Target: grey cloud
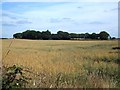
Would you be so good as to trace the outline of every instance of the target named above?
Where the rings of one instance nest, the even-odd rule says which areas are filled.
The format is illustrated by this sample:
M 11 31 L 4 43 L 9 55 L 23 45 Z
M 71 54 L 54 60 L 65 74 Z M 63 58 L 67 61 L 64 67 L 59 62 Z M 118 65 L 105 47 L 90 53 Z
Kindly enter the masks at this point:
M 109 11 L 115 11 L 119 9 L 120 8 L 114 8 Z
M 70 18 L 61 18 L 64 20 L 73 20 Z
M 108 12 L 108 10 L 104 10 L 104 12 Z
M 105 24 L 102 22 L 98 21 L 94 21 L 89 23 L 87 24 Z
M 75 21 L 70 18 L 64 17 L 66 18 L 54 18 L 50 19 L 50 22 L 53 23 L 65 22 L 68 21 L 66 22 Z
M 50 20 L 51 23 L 56 23 L 61 22 L 61 20 L 56 18 L 53 18 L 51 19 Z
M 21 18 L 24 19 L 29 19 L 27 18 L 21 17 L 20 15 L 16 15 L 12 13 L 11 15 L 11 13 L 7 13 L 3 11 L 2 16 L 7 17 L 12 19 L 17 20 Z
M 115 8 L 108 10 L 104 10 L 104 12 L 107 12 L 116 11 L 120 10 L 120 7 L 116 8 Z
M 33 23 L 26 20 L 18 20 L 20 21 L 12 22 L 4 22 L 3 21 L 2 26 L 15 26 L 25 24 L 29 24 Z
M 8 17 L 12 19 L 15 19 L 16 21 L 17 17 L 9 15 L 10 14 L 2 13 L 2 16 L 4 16 Z
M 2 26 L 17 26 L 15 24 L 5 23 L 3 23 Z
M 30 24 L 33 23 L 26 20 L 20 20 L 15 23 L 17 24 Z
M 76 8 L 80 9 L 83 7 L 79 6 Z

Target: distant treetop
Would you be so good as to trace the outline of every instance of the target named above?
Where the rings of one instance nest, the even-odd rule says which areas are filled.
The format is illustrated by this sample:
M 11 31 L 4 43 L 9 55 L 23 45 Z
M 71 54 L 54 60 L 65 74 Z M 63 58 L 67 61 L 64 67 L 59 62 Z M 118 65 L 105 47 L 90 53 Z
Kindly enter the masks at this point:
M 79 34 L 75 33 L 71 33 L 62 31 L 58 31 L 57 34 L 51 34 L 51 32 L 49 30 L 40 32 L 40 31 L 31 30 L 27 30 L 21 33 L 15 33 L 13 36 L 14 38 L 19 39 L 28 39 L 43 40 L 63 40 L 78 39 L 86 39 L 101 40 L 107 40 L 111 38 L 109 34 L 110 33 L 105 32 L 107 31 L 102 31 L 99 33 L 98 34 L 94 33 L 91 34 L 87 33 L 83 33 Z

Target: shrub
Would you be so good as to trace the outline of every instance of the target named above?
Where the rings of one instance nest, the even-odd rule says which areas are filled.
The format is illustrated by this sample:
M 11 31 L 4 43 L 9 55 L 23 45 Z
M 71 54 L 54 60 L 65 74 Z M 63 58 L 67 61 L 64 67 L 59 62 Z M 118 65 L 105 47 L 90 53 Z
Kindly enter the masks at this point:
M 3 73 L 2 86 L 3 89 L 7 89 L 16 88 L 21 88 L 26 86 L 24 85 L 28 83 L 28 78 L 23 75 L 23 68 L 22 68 L 18 66 L 14 65 L 11 67 L 6 68 L 8 67 L 3 68 L 5 69 Z

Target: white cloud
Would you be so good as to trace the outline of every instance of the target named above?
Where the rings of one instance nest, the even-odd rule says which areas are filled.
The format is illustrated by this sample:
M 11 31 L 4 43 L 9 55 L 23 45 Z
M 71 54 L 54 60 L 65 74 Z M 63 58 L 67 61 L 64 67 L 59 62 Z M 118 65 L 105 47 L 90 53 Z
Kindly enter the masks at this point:
M 18 26 L 13 28 L 5 27 L 4 26 L 4 30 L 10 29 L 14 31 L 12 33 L 18 32 L 22 30 L 31 29 L 41 30 L 45 30 L 49 29 L 50 31 L 55 32 L 59 30 L 64 30 L 70 32 L 75 32 L 79 33 L 84 32 L 98 32 L 102 30 L 105 30 L 109 32 L 113 35 L 117 34 L 112 32 L 117 32 L 117 23 L 118 16 L 117 11 L 111 11 L 112 9 L 117 8 L 117 3 L 94 3 L 88 2 L 90 3 L 69 3 L 59 4 L 43 8 L 37 8 L 34 10 L 30 9 L 35 7 L 32 7 L 29 9 L 25 11 L 24 11 L 20 14 L 19 14 L 16 12 L 3 11 L 9 15 L 7 16 L 3 16 L 3 20 L 7 23 L 11 24 L 12 21 L 14 25 L 14 23 Z M 24 22 L 33 22 L 30 24 L 31 23 L 20 25 L 16 24 L 16 22 L 22 21 L 27 20 Z M 18 18 L 16 19 L 12 19 L 10 16 L 13 16 Z M 94 24 L 93 25 L 89 24 L 91 23 L 94 22 Z M 107 12 L 104 11 L 106 10 Z M 52 23 L 51 21 L 52 19 Z M 95 23 L 96 21 L 96 25 Z M 81 8 L 78 8 L 79 7 Z M 20 8 L 19 9 L 20 11 Z M 100 23 L 97 23 L 98 22 Z
M 108 19 L 112 19 L 115 15 L 117 18 L 117 13 L 115 14 L 113 14 L 113 12 L 104 13 L 105 8 L 106 9 L 108 10 L 111 8 L 109 7 L 114 8 L 115 6 L 112 7 L 112 6 L 108 7 L 110 6 L 101 6 L 102 4 L 98 6 L 97 6 L 98 4 L 92 6 L 88 5 L 88 6 L 83 5 L 82 7 L 84 7 L 80 10 L 79 10 L 76 8 L 80 5 L 75 3 L 75 4 L 70 3 L 72 4 L 58 5 L 60 6 L 54 6 L 40 10 L 29 11 L 24 13 L 23 15 L 26 17 L 29 17 L 30 21 L 32 21 L 32 22 L 37 24 L 38 23 L 43 25 L 44 24 L 48 24 L 49 22 L 49 20 L 54 19 L 58 20 L 58 22 L 60 23 L 59 21 L 61 21 L 61 18 L 70 18 L 79 23 L 83 23 L 87 21 L 93 21 L 97 20 L 104 21 L 108 23 L 107 20 Z M 114 19 L 113 23 L 115 21 Z M 99 15 L 101 16 L 98 16 Z

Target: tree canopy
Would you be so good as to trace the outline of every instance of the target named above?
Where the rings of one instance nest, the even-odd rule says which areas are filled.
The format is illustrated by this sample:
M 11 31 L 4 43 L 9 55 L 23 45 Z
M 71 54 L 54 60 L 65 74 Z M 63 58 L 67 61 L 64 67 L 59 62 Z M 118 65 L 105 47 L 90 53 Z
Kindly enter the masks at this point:
M 110 36 L 107 32 L 103 31 L 101 32 L 100 32 L 99 36 L 101 40 L 107 40 L 109 37 Z
M 52 34 L 49 30 L 43 31 L 42 32 L 33 30 L 27 30 L 21 33 L 16 33 L 12 36 L 15 38 L 20 39 L 35 39 L 39 40 L 37 39 L 46 40 L 64 40 L 77 39 L 75 38 L 80 39 L 88 39 L 103 40 L 108 40 L 110 36 L 106 31 L 102 31 L 99 33 L 91 33 L 93 34 L 87 33 L 83 33 L 79 34 L 75 33 L 71 33 L 62 31 L 58 31 L 56 34 Z

